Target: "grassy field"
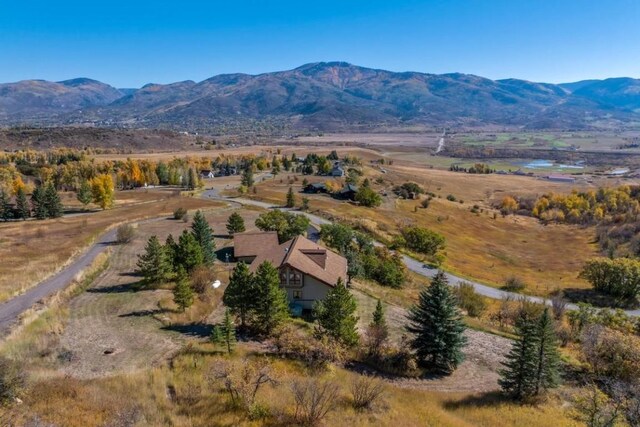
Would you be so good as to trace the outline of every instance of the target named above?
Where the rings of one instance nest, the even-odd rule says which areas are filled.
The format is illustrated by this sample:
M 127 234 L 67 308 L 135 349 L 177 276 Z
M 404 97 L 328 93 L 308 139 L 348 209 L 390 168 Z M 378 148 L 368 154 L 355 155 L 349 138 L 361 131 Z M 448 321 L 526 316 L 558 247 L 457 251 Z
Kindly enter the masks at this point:
M 193 209 L 219 206 L 219 203 L 188 197 L 181 197 L 178 190 L 137 190 L 116 192 L 116 207 L 110 210 L 94 212 L 41 221 L 12 222 L 0 224 L 0 301 L 4 301 L 11 297 L 24 291 L 59 270 L 91 243 L 108 228 L 120 223 L 171 214 L 176 208 L 181 206 L 187 209 Z M 68 194 L 62 199 L 65 204 L 75 196 Z M 72 206 L 77 202 L 72 202 L 68 204 Z
M 223 309 L 219 302 L 223 287 L 200 300 L 184 314 L 174 311 L 169 288 L 146 290 L 137 288 L 137 277 L 132 276 L 136 254 L 140 252 L 148 236 L 156 233 L 162 241 L 168 233 L 179 234 L 188 224 L 170 219 L 140 224 L 131 244 L 114 247 L 108 267 L 87 290 L 78 294 L 68 303 L 47 312 L 3 345 L 1 352 L 14 359 L 23 361 L 30 374 L 30 384 L 22 404 L 0 409 L 0 424 L 9 419 L 13 425 L 24 426 L 36 423 L 72 426 L 134 425 L 181 426 L 225 426 L 292 425 L 293 405 L 290 383 L 314 376 L 338 386 L 334 405 L 323 425 L 386 426 L 464 426 L 489 425 L 574 426 L 565 409 L 567 390 L 562 390 L 541 404 L 520 406 L 496 393 L 497 368 L 496 357 L 506 351 L 507 340 L 481 332 L 471 331 L 466 361 L 452 377 L 428 379 L 390 379 L 385 382 L 383 400 L 370 412 L 357 412 L 351 406 L 350 386 L 359 373 L 337 366 L 325 372 L 310 371 L 299 363 L 269 356 L 278 386 L 261 388 L 256 401 L 269 410 L 266 420 L 250 420 L 243 411 L 231 406 L 220 382 L 210 380 L 214 366 L 224 360 L 261 359 L 269 350 L 263 344 L 251 341 L 240 343 L 233 357 L 221 355 L 207 342 L 211 324 L 219 320 Z M 206 216 L 215 231 L 218 250 L 231 243 L 221 231 L 231 208 L 208 210 Z M 367 294 L 367 284 L 358 284 L 356 294 L 362 326 L 369 321 L 375 299 Z M 404 321 L 404 310 L 399 306 L 387 305 L 387 317 L 394 340 L 398 340 Z M 250 226 L 259 212 L 253 209 L 243 209 L 239 212 Z M 224 284 L 228 269 L 221 263 L 216 268 Z
M 594 229 L 563 225 L 543 225 L 534 218 L 511 216 L 503 218 L 492 206 L 506 195 L 537 195 L 547 191 L 570 192 L 571 186 L 524 177 L 495 175 L 478 176 L 400 165 L 386 166 L 387 174 L 382 174 L 374 168 L 365 168 L 366 175 L 373 181 L 381 177 L 385 183 L 373 187 L 390 190 L 391 186 L 407 181 L 417 182 L 440 197 L 433 200 L 428 209 L 416 208 L 420 201 L 398 200 L 391 196 L 385 197 L 381 208 L 371 209 L 336 200 L 324 195 L 309 195 L 311 210 L 348 222 L 357 222 L 383 239 L 391 239 L 403 225 L 414 224 L 430 228 L 443 234 L 447 241 L 445 268 L 462 276 L 478 280 L 497 287 L 502 286 L 508 277 L 517 276 L 527 284 L 527 292 L 538 295 L 546 295 L 559 288 L 583 288 L 589 285 L 577 277 L 584 261 L 598 254 Z M 257 194 L 249 196 L 282 204 L 289 186 L 288 174 L 258 184 Z M 299 191 L 303 177 L 299 176 L 292 186 Z M 449 193 L 465 203 L 446 201 Z M 476 204 L 483 212 L 472 213 L 469 208 Z M 566 256 L 558 256 L 558 248 L 562 248 L 562 254 L 571 254 Z M 309 177 L 311 181 L 323 180 L 317 177 Z

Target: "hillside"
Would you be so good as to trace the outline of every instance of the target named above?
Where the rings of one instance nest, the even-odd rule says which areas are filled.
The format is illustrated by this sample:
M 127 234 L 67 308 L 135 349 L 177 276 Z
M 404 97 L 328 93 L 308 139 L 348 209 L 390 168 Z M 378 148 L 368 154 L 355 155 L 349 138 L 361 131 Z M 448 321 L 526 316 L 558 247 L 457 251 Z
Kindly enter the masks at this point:
M 538 129 L 580 129 L 621 127 L 635 124 L 640 117 L 634 110 L 640 107 L 640 82 L 633 79 L 615 79 L 588 81 L 559 85 L 530 82 L 516 79 L 494 80 L 472 75 L 458 73 L 438 75 L 413 72 L 393 72 L 356 66 L 342 62 L 307 64 L 292 70 L 255 75 L 239 74 L 219 75 L 200 82 L 186 81 L 169 84 L 149 84 L 137 90 L 119 90 L 99 82 L 87 79 L 78 79 L 61 82 L 29 81 L 0 85 L 0 123 L 52 125 L 87 123 L 102 126 L 116 126 L 208 130 L 223 127 L 269 123 L 273 130 L 288 127 L 323 130 L 364 129 L 385 126 L 419 125 L 430 126 L 482 127 L 493 126 Z

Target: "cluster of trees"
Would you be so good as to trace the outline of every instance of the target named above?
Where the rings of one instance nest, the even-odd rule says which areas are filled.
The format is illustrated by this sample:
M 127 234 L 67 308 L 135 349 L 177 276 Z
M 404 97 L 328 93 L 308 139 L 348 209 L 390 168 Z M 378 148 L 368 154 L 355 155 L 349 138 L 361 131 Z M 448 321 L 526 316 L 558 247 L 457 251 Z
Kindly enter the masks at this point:
M 270 262 L 265 261 L 252 273 L 246 264 L 240 261 L 235 267 L 223 296 L 223 301 L 232 313 L 240 319 L 240 324 L 242 328 L 250 327 L 257 332 L 264 335 L 271 335 L 289 316 L 289 311 L 286 293 L 280 286 L 279 272 Z
M 348 274 L 349 280 L 360 277 L 376 281 L 382 285 L 397 288 L 401 287 L 406 277 L 406 269 L 400 256 L 383 247 L 375 247 L 372 240 L 369 236 L 346 225 L 335 223 L 322 225 L 320 232 L 321 239 L 327 246 L 336 250 L 348 260 Z
M 355 201 L 359 203 L 361 206 L 370 207 L 378 207 L 382 202 L 382 197 L 375 190 L 371 188 L 368 179 L 365 179 L 362 184 L 358 189 L 355 195 Z
M 277 210 L 272 210 L 262 214 L 255 220 L 256 227 L 263 231 L 275 231 L 278 235 L 279 242 L 283 243 L 298 235 L 305 235 L 310 225 L 310 220 L 306 215 L 296 214 L 289 212 Z
M 529 312 L 523 310 L 516 323 L 515 332 L 518 338 L 514 342 L 511 349 L 506 358 L 499 383 L 504 391 L 519 400 L 527 399 L 538 396 L 547 390 L 558 386 L 560 381 L 560 359 L 554 321 L 549 309 L 545 307 L 541 314 L 536 316 Z
M 492 169 L 489 165 L 482 163 L 475 163 L 472 167 L 466 168 L 460 166 L 456 164 L 452 164 L 448 170 L 456 172 L 461 172 L 473 174 L 488 174 L 495 173 L 495 169 Z
M 394 194 L 404 199 L 415 199 L 420 195 L 425 193 L 425 190 L 421 186 L 416 183 L 412 182 L 406 182 L 401 185 L 395 186 L 393 189 Z
M 548 193 L 536 199 L 505 197 L 499 207 L 509 214 L 521 211 L 546 221 L 563 222 L 577 224 L 591 224 L 607 222 L 625 222 L 636 221 L 637 216 L 640 212 L 640 187 L 627 185 L 614 188 L 608 188 L 602 187 L 596 190 L 579 191 L 575 190 L 568 194 Z
M 638 295 L 640 291 L 640 261 L 634 259 L 624 258 L 618 258 L 614 259 L 606 258 L 597 258 L 586 262 L 579 276 L 590 282 L 595 290 L 611 296 L 621 301 L 626 301 L 635 299 Z
M 401 238 L 396 240 L 396 244 L 399 244 L 415 252 L 426 255 L 428 258 L 438 265 L 442 263 L 444 259 L 443 251 L 445 247 L 445 238 L 440 234 L 427 228 L 415 226 L 408 226 L 401 229 Z
M 57 218 L 63 216 L 63 206 L 59 195 L 52 183 L 42 186 L 36 186 L 33 191 L 29 202 L 27 197 L 26 186 L 22 185 L 15 188 L 14 201 L 12 203 L 12 198 L 2 190 L 0 188 L 0 219 L 5 221 L 13 219 L 20 219 L 25 220 L 33 216 L 37 219 Z
M 194 216 L 190 231 L 185 229 L 176 242 L 170 233 L 163 246 L 155 235 L 150 237 L 143 253 L 138 256 L 137 269 L 138 273 L 143 276 L 145 284 L 152 286 L 167 282 L 175 279 L 174 298 L 177 305 L 183 310 L 192 305 L 194 290 L 189 275 L 195 271 L 197 267 L 204 265 L 211 265 L 215 260 L 215 242 L 212 229 L 201 212 L 197 211 Z

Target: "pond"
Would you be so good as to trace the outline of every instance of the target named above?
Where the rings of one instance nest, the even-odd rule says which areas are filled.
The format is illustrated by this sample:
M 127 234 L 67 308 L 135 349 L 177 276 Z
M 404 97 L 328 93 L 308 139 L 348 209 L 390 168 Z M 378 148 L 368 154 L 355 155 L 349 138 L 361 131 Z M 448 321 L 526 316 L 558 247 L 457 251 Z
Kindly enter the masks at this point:
M 557 163 L 552 160 L 536 159 L 538 160 L 534 160 L 526 162 L 521 162 L 515 163 L 519 166 L 529 169 L 583 169 L 584 165 L 580 163 L 572 164 L 567 164 Z

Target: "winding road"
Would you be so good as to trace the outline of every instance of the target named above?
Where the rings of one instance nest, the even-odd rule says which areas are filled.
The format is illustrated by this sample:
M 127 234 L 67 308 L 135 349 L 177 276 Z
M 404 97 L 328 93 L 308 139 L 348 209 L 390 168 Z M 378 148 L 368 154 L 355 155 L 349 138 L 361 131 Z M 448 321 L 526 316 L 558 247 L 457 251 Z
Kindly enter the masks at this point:
M 23 313 L 46 298 L 65 288 L 74 278 L 78 274 L 88 267 L 98 255 L 105 251 L 115 240 L 116 230 L 111 230 L 106 232 L 92 245 L 85 252 L 59 272 L 28 290 L 24 293 L 0 304 L 0 336 L 5 336 L 14 324 Z M 266 209 L 280 209 L 307 216 L 312 225 L 308 231 L 311 240 L 317 240 L 320 225 L 330 224 L 331 221 L 310 213 L 297 211 L 285 208 L 268 203 L 244 198 L 230 198 L 221 196 L 217 189 L 210 189 L 203 192 L 201 197 L 221 201 L 230 204 L 257 206 Z M 457 285 L 462 282 L 470 283 L 475 289 L 478 294 L 494 299 L 509 297 L 516 299 L 523 298 L 536 303 L 550 304 L 550 301 L 540 297 L 526 296 L 501 290 L 445 272 L 450 285 Z M 408 269 L 422 276 L 432 278 L 438 270 L 425 267 L 424 263 L 407 255 L 402 255 L 403 261 Z M 625 310 L 626 314 L 633 316 L 640 316 L 640 310 Z M 149 219 L 140 222 L 158 221 L 167 216 Z M 577 309 L 576 304 L 568 304 L 568 309 Z M 381 246 L 380 242 L 375 242 L 376 245 Z

